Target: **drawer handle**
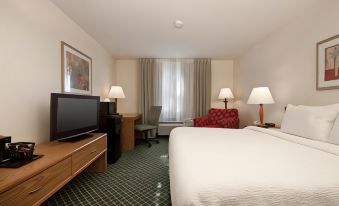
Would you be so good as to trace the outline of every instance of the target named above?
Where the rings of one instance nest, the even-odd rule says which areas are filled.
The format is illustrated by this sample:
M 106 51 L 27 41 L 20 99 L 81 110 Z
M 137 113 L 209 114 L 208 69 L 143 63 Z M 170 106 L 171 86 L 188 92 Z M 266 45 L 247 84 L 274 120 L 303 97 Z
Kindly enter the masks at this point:
M 91 154 L 92 154 L 96 152 L 97 152 L 97 150 L 93 150 L 92 152 L 91 150 Z
M 38 188 L 33 190 L 28 193 L 30 195 L 37 192 L 43 188 L 41 187 Z

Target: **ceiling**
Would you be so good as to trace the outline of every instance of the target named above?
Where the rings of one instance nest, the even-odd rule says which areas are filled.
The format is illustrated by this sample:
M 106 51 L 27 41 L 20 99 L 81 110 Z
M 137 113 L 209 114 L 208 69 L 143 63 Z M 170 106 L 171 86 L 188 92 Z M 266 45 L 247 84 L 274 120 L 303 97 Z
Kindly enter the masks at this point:
M 50 0 L 95 39 L 115 57 L 121 58 L 140 57 L 175 57 L 179 58 L 198 57 L 221 58 L 235 58 L 242 54 L 254 44 L 304 13 L 316 8 L 323 0 Z M 182 29 L 175 29 L 174 20 L 181 20 L 185 23 Z

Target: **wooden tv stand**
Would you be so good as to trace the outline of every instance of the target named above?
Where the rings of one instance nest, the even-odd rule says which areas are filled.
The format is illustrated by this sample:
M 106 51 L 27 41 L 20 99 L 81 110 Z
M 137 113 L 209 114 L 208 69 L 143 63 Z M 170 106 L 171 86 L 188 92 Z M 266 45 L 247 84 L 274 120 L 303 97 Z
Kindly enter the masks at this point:
M 7 205 L 11 206 L 16 205 L 40 205 L 77 175 L 84 170 L 103 172 L 107 170 L 107 138 L 106 134 L 95 133 L 92 137 L 74 142 L 58 142 L 56 141 L 36 146 L 35 153 L 44 155 L 45 156 L 22 167 L 15 169 L 0 168 L 0 205 Z

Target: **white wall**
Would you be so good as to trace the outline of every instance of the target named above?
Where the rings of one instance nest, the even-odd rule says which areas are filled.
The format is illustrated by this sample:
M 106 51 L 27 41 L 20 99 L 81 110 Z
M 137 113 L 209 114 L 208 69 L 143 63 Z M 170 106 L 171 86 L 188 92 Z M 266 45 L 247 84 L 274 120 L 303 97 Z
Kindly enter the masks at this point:
M 233 90 L 233 77 L 234 79 L 233 70 L 233 60 L 212 60 L 211 63 L 211 68 L 212 72 L 211 79 L 211 107 L 214 108 L 225 108 L 224 102 L 223 101 L 218 99 L 218 96 L 221 88 L 231 88 L 232 92 Z M 233 106 L 233 101 L 229 100 L 228 104 L 228 108 L 234 107 Z
M 330 0 L 325 2 L 315 11 L 309 11 L 307 16 L 302 16 L 278 31 L 271 35 L 265 40 L 259 43 L 250 50 L 235 63 L 235 80 L 236 96 L 237 100 L 236 104 L 239 109 L 241 124 L 244 125 L 249 124 L 254 120 L 258 120 L 258 105 L 246 105 L 247 99 L 253 87 L 262 86 L 269 86 L 277 104 L 271 105 L 265 105 L 265 112 L 266 122 L 274 122 L 280 124 L 284 111 L 284 107 L 289 103 L 295 104 L 316 105 L 323 105 L 339 102 L 339 90 L 316 91 L 316 43 L 335 35 L 339 34 L 339 25 L 336 20 L 339 19 L 339 1 Z
M 138 92 L 139 79 L 138 76 L 139 72 L 138 69 L 137 60 L 133 59 L 127 59 L 125 60 L 116 60 L 115 69 L 116 67 L 116 84 L 122 87 L 126 97 L 125 99 L 119 99 L 118 102 L 118 112 L 121 113 L 137 113 L 138 111 L 138 97 L 139 99 Z
M 121 113 L 131 113 L 138 112 L 138 89 L 139 81 L 138 77 L 139 73 L 136 59 L 121 59 L 116 61 L 116 84 L 122 86 L 127 99 L 118 99 L 118 111 Z M 212 60 L 211 64 L 212 68 L 211 102 L 211 106 L 217 108 L 224 108 L 224 103 L 217 99 L 221 87 L 228 87 L 233 88 L 233 60 Z M 232 102 L 230 102 L 229 106 L 232 107 Z
M 0 111 L 1 116 L 0 121 L 0 134 L 13 136 L 13 141 L 27 141 L 42 142 L 49 141 L 49 116 L 50 92 L 61 92 L 61 46 L 60 41 L 64 41 L 93 58 L 93 95 L 105 96 L 114 79 L 113 61 L 109 53 L 92 38 L 49 1 L 43 0 L 32 0 L 28 1 L 14 0 L 1 0 L 0 5 L 0 91 L 1 96 Z

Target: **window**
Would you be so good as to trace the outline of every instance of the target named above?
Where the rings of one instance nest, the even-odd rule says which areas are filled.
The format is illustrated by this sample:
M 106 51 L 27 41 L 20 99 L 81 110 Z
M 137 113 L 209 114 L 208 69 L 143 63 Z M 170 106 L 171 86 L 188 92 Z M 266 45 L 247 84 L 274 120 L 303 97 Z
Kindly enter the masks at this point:
M 183 122 L 184 119 L 193 117 L 194 79 L 194 59 L 157 59 L 155 64 L 154 81 L 154 101 L 155 105 L 162 105 L 162 111 L 160 119 L 160 122 Z

